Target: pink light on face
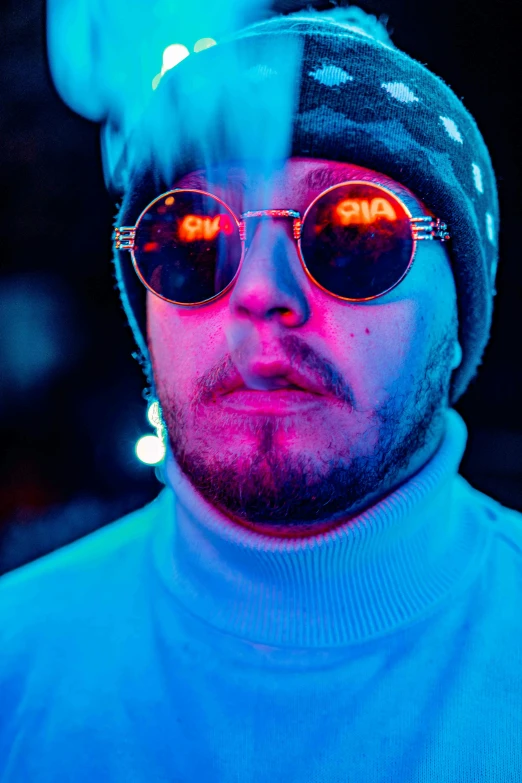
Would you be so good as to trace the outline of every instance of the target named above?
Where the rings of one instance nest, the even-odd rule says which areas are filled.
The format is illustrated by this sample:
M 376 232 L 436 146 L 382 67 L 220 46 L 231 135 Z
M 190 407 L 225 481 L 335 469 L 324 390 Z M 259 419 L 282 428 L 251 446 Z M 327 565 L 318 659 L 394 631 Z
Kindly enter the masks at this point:
M 380 217 L 393 221 L 397 219 L 396 213 L 393 207 L 387 199 L 378 197 L 370 200 L 366 199 L 344 199 L 338 203 L 334 210 L 334 221 L 341 225 L 360 224 L 368 224 L 373 222 Z

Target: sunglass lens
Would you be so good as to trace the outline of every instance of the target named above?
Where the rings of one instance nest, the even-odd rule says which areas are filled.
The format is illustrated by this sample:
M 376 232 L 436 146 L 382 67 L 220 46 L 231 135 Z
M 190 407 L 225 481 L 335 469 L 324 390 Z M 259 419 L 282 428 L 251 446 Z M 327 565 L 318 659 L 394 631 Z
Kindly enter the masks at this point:
M 241 259 L 241 242 L 237 222 L 226 206 L 213 197 L 190 191 L 174 191 L 155 201 L 142 216 L 137 227 L 134 245 L 134 257 L 139 273 L 149 287 L 163 298 L 182 304 L 202 303 L 213 298 L 224 290 L 234 279 Z
M 349 299 L 362 300 L 374 297 L 387 291 L 396 285 L 407 272 L 412 258 L 413 240 L 409 216 L 401 202 L 386 191 L 370 184 L 352 183 L 335 187 L 323 195 L 312 205 L 304 219 L 301 236 L 301 250 L 305 264 L 311 276 L 325 289 L 339 296 Z

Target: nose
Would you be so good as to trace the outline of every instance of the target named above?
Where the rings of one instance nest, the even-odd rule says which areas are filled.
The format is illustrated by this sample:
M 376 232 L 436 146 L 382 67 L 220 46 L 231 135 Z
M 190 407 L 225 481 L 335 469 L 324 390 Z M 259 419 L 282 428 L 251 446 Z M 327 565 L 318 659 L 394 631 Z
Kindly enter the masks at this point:
M 265 321 L 277 318 L 283 325 L 295 327 L 304 324 L 309 317 L 310 309 L 306 293 L 308 281 L 299 259 L 297 245 L 292 235 L 292 218 L 246 218 L 247 243 L 242 265 L 230 298 L 230 307 L 234 315 L 258 321 Z

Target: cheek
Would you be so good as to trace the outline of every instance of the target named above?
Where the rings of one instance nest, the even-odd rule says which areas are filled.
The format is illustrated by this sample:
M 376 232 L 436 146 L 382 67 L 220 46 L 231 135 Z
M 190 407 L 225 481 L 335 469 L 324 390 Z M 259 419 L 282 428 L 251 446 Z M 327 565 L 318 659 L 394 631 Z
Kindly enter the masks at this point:
M 411 374 L 416 374 L 416 370 L 423 365 L 427 353 L 431 319 L 417 299 L 402 299 L 404 300 L 380 307 L 372 324 L 375 336 L 371 349 L 374 359 L 372 363 L 375 374 L 379 375 L 384 386 L 392 386 L 402 381 L 409 383 Z
M 378 379 L 384 387 L 406 387 L 423 372 L 434 346 L 448 330 L 456 310 L 456 292 L 453 275 L 448 260 L 439 246 L 431 245 L 422 249 L 409 275 L 397 289 L 390 302 L 383 302 L 370 306 L 362 316 L 360 334 L 364 359 L 370 371 L 370 379 Z
M 195 379 L 208 369 L 215 361 L 218 330 L 215 318 L 206 314 L 199 314 L 192 308 L 181 308 L 159 299 L 149 292 L 147 300 L 147 322 L 149 345 L 154 355 L 155 369 L 162 381 L 180 393 L 189 392 Z
M 412 376 L 417 376 L 424 366 L 429 349 L 430 334 L 433 329 L 433 319 L 418 299 L 404 299 L 384 304 L 366 305 L 350 309 L 341 314 L 326 316 L 325 327 L 331 347 L 331 358 L 353 389 L 356 397 L 376 405 L 383 403 L 391 392 L 412 386 Z

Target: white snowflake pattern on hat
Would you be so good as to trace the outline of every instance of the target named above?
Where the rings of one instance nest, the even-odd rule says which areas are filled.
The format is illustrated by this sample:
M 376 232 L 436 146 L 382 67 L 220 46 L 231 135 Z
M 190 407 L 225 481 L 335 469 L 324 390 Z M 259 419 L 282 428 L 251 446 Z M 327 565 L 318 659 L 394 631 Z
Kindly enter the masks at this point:
M 318 68 L 314 71 L 309 72 L 308 76 L 311 76 L 323 85 L 331 87 L 346 83 L 348 81 L 353 81 L 353 77 L 341 68 L 334 65 L 327 65 L 323 64 L 321 68 Z
M 451 138 L 458 142 L 462 144 L 463 140 L 459 130 L 455 122 L 451 118 L 440 116 L 440 117 L 447 132 Z
M 390 82 L 388 83 L 384 83 L 380 86 L 385 89 L 391 96 L 403 103 L 409 103 L 419 101 L 419 99 L 408 86 L 401 82 Z
M 247 72 L 247 76 L 253 81 L 257 81 L 258 82 L 277 75 L 277 71 L 269 66 L 265 64 L 260 64 L 251 67 Z
M 493 216 L 488 212 L 486 212 L 486 230 L 487 236 L 489 240 L 492 244 L 495 244 L 494 235 L 494 227 Z
M 482 177 L 482 173 L 478 165 L 473 162 L 472 167 L 473 176 L 476 188 L 481 195 L 484 191 L 483 188 Z

